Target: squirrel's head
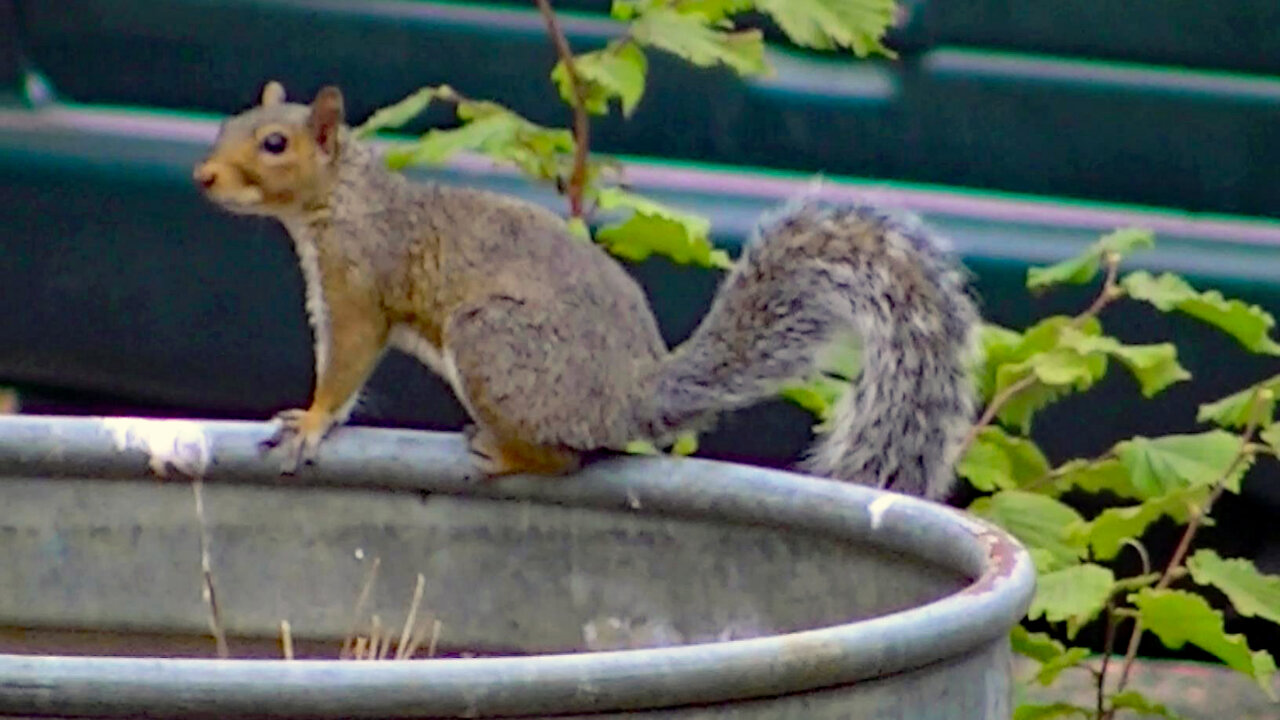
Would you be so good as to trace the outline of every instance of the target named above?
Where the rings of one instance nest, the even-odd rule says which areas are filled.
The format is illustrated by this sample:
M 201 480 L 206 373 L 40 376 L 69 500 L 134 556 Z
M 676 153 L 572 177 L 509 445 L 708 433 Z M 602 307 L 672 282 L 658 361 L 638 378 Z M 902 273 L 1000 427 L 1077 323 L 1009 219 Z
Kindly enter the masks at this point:
M 320 89 L 310 105 L 285 102 L 285 93 L 280 83 L 272 80 L 263 88 L 259 105 L 224 121 L 210 154 L 194 169 L 193 178 L 210 200 L 235 213 L 287 217 L 323 208 L 336 175 L 343 136 L 344 105 L 341 92 L 333 85 Z

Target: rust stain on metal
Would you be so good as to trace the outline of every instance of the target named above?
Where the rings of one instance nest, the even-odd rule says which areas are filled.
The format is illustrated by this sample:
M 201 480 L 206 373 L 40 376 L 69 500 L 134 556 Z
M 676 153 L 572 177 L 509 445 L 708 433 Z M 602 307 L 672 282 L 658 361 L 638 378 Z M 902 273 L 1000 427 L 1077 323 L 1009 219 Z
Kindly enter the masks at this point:
M 975 538 L 985 547 L 987 556 L 986 568 L 981 576 L 958 594 L 963 595 L 973 595 L 984 594 L 995 590 L 998 583 L 1011 577 L 1015 568 L 1018 546 L 1007 536 L 995 530 L 984 529 L 975 533 Z

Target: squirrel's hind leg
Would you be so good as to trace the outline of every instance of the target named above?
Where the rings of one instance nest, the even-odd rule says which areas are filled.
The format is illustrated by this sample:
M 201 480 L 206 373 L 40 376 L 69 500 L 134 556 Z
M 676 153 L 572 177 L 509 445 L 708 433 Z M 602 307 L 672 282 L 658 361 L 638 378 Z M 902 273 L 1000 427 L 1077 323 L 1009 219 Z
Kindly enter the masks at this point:
M 536 445 L 510 438 L 502 437 L 487 428 L 471 425 L 465 431 L 472 459 L 483 474 L 490 477 L 524 473 L 543 475 L 562 475 L 576 471 L 581 465 L 579 453 L 570 449 L 556 446 Z

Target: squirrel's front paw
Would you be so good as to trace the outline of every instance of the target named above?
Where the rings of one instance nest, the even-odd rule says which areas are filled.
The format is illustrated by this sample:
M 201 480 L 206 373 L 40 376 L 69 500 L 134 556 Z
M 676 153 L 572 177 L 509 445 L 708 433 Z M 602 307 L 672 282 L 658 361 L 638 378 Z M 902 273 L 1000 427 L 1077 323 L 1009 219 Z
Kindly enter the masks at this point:
M 276 427 L 274 434 L 259 446 L 265 451 L 280 447 L 285 455 L 280 468 L 285 475 L 294 474 L 301 465 L 314 462 L 318 447 L 334 425 L 332 416 L 308 410 L 295 409 L 279 412 L 271 421 Z

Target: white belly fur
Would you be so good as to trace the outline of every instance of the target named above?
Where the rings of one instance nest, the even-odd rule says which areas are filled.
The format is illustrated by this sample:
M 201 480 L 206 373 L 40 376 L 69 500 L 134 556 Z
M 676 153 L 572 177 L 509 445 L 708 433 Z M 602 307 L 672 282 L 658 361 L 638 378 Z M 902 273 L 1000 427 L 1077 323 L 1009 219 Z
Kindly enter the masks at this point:
M 302 240 L 294 242 L 304 280 L 305 288 L 305 306 L 314 337 L 315 370 L 317 382 L 325 374 L 331 345 L 331 337 L 328 311 L 324 298 L 317 249 L 311 241 Z
M 391 330 L 388 341 L 391 347 L 406 353 L 417 359 L 448 382 L 459 400 L 470 414 L 474 417 L 462 387 L 454 359 L 447 351 L 442 351 L 434 346 L 420 333 L 409 325 L 396 325 Z

